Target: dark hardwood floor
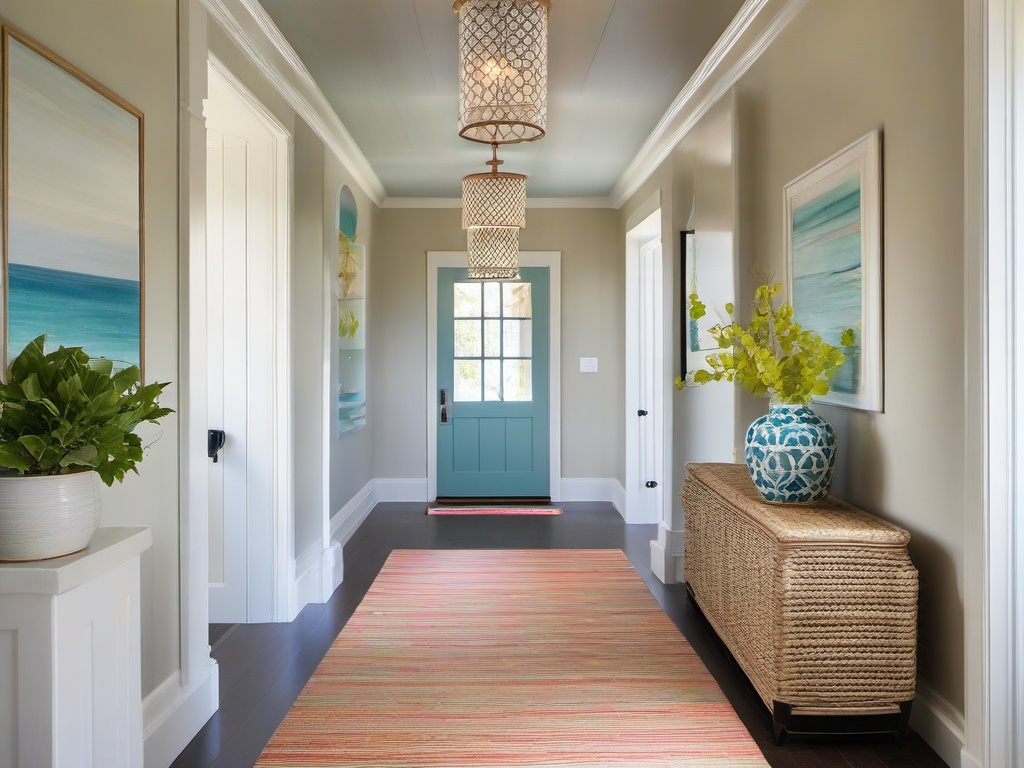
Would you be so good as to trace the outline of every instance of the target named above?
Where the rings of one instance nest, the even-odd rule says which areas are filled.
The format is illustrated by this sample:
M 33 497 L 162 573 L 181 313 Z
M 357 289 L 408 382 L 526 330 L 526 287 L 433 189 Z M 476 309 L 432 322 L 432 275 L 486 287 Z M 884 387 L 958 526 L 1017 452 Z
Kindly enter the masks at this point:
M 291 624 L 211 625 L 211 644 L 220 668 L 220 709 L 172 765 L 176 768 L 245 768 L 252 766 L 276 728 L 373 581 L 391 550 L 398 548 L 622 548 L 670 618 L 677 625 L 719 683 L 773 768 L 943 768 L 946 764 L 912 731 L 900 747 L 888 736 L 792 738 L 782 748 L 773 744 L 770 717 L 755 692 L 680 585 L 663 585 L 650 571 L 650 542 L 656 533 L 656 525 L 626 526 L 610 504 L 565 503 L 563 517 L 440 517 L 424 515 L 424 504 L 379 504 L 344 548 L 345 580 L 327 604 L 307 606 Z

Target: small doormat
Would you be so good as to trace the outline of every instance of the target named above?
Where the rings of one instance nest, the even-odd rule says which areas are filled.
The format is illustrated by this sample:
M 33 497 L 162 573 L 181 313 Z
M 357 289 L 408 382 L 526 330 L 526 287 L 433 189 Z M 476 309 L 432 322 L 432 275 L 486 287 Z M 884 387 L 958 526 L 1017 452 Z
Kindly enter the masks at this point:
M 503 506 L 427 506 L 426 515 L 534 515 L 547 516 L 563 514 L 563 509 L 556 507 L 525 507 Z

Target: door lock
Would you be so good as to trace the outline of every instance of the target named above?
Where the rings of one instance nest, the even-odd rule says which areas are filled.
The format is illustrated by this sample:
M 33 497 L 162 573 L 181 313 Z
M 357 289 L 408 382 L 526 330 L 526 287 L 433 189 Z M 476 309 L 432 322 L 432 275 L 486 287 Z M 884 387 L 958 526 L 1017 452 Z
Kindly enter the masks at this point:
M 652 481 L 647 481 L 645 484 L 647 488 L 652 488 L 650 489 L 657 488 L 658 484 L 656 481 L 650 480 Z
M 640 417 L 644 417 L 648 415 L 648 411 L 643 409 L 641 409 L 637 411 L 637 416 Z

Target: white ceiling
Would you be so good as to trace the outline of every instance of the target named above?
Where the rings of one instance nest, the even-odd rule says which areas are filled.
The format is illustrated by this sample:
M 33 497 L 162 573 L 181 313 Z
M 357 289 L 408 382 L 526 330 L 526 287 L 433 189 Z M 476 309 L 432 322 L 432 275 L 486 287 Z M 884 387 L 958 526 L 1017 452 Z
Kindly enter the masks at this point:
M 606 197 L 679 92 L 742 5 L 742 0 L 553 0 L 549 23 L 548 134 L 539 141 L 500 148 L 502 170 L 529 174 L 528 197 Z M 462 175 L 485 171 L 490 147 L 457 137 L 457 19 L 450 0 L 259 0 L 308 69 L 384 185 L 388 197 L 459 197 Z

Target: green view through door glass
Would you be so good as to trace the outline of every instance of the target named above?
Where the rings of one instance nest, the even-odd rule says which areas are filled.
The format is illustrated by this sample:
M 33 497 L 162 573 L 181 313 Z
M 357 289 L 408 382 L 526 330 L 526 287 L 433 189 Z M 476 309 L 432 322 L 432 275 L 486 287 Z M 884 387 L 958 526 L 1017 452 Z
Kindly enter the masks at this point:
M 511 360 L 505 359 L 503 363 L 503 400 L 507 402 L 518 401 L 532 401 L 532 360 Z
M 459 358 L 477 358 L 481 356 L 482 347 L 481 328 L 481 322 L 477 319 L 460 319 L 454 321 L 454 355 Z
M 481 398 L 481 360 L 456 360 L 454 363 L 455 371 L 453 400 L 465 402 L 479 402 Z
M 481 283 L 475 283 L 455 282 L 454 287 L 454 317 L 480 317 L 482 305 L 481 300 Z

